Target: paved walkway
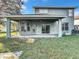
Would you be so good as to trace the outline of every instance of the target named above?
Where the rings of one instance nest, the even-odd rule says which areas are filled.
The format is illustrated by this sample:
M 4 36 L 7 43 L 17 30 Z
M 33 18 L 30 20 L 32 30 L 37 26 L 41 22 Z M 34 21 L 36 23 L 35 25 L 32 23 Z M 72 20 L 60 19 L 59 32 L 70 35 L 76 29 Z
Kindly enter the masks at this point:
M 28 37 L 35 38 L 48 38 L 57 37 L 57 35 L 28 35 L 26 36 L 13 36 L 10 38 L 30 38 Z

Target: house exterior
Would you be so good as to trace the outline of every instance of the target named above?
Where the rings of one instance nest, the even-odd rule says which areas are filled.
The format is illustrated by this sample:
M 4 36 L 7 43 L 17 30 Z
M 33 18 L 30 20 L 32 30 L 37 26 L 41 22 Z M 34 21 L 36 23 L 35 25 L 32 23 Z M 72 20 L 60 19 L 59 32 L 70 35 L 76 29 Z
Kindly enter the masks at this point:
M 74 26 L 75 30 L 79 30 L 79 16 L 75 16 L 74 24 L 75 28 Z
M 11 29 L 10 24 L 10 20 L 13 20 L 18 22 L 19 34 L 19 36 L 28 37 L 62 37 L 62 35 L 71 35 L 72 33 L 73 28 L 74 30 L 74 11 L 75 7 L 41 7 L 37 6 L 39 7 L 34 7 L 34 10 L 35 14 L 31 14 L 21 15 L 14 15 L 4 16 L 6 18 L 7 18 L 7 37 L 11 37 L 10 34 L 10 27 Z M 2 16 L 0 16 L 2 17 L 4 17 Z

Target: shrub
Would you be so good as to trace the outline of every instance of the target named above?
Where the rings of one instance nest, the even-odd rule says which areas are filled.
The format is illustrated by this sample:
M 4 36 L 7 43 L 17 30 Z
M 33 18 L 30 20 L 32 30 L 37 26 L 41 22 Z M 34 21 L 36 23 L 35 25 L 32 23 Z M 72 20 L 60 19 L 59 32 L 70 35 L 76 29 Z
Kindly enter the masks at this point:
M 5 52 L 6 51 L 4 47 L 4 44 L 0 42 L 0 53 L 3 52 Z
M 7 48 L 6 48 L 4 44 L 0 42 L 0 53 L 9 52 L 11 51 Z

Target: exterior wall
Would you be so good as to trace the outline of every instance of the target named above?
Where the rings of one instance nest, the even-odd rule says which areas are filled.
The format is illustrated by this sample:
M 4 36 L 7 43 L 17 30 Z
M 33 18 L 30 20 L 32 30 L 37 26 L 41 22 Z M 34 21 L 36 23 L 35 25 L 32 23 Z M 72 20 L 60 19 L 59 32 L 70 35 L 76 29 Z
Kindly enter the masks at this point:
M 50 30 L 50 34 L 54 34 L 57 35 L 58 33 L 58 21 L 54 21 L 56 22 L 51 23 L 50 27 L 51 29 Z
M 58 16 L 67 16 L 68 14 L 68 10 L 67 9 L 63 10 L 65 9 L 37 9 L 35 11 L 36 14 L 51 14 L 55 16 L 55 15 Z M 45 10 L 46 12 L 43 11 Z M 48 11 L 46 11 L 46 10 L 47 10 Z
M 63 31 L 63 33 L 65 33 L 67 35 L 71 35 L 72 33 L 73 28 L 74 30 L 74 9 L 69 9 L 67 13 L 69 14 L 63 19 L 62 18 L 62 23 L 69 23 L 69 30 L 67 31 Z M 68 12 L 71 10 L 73 12 Z
M 38 22 L 40 21 L 36 22 L 31 22 L 30 26 L 31 25 L 32 26 L 34 23 L 36 26 L 36 33 L 33 33 L 32 31 L 28 34 L 27 30 L 26 26 L 27 27 L 26 23 L 27 25 L 27 21 L 24 21 L 25 26 L 24 24 L 25 28 L 25 32 L 22 32 L 21 29 L 22 24 L 21 23 L 23 21 L 18 22 L 20 23 L 20 30 L 19 28 L 20 34 L 20 35 L 25 36 L 30 34 L 34 34 L 37 35 L 35 34 L 40 35 L 41 34 L 42 36 L 42 25 L 45 24 L 49 24 L 50 26 L 50 33 L 48 34 L 57 35 L 58 35 L 58 22 L 56 21 L 51 23 L 43 22 Z M 33 27 L 31 27 L 31 28 L 32 28 Z
M 36 14 L 51 14 L 55 16 L 64 16 L 65 18 L 62 19 L 62 24 L 66 22 L 66 23 L 69 23 L 69 30 L 68 31 L 63 31 L 63 33 L 65 33 L 66 35 L 71 35 L 73 29 L 74 29 L 74 9 L 35 9 L 35 12 Z M 55 27 L 54 29 L 50 29 L 54 31 L 55 30 L 55 28 L 58 29 Z M 53 27 L 57 24 L 52 24 Z M 57 33 L 57 30 L 56 33 Z M 45 10 L 45 12 L 44 11 Z M 46 10 L 48 10 L 46 11 Z M 40 10 L 41 10 L 41 11 Z M 41 12 L 41 13 L 40 12 Z M 44 12 L 44 13 L 43 12 Z M 52 32 L 51 33 L 52 33 Z
M 62 23 L 69 23 L 69 30 L 67 31 L 63 31 L 63 33 L 65 33 L 67 35 L 71 35 L 72 33 L 73 28 L 74 30 L 74 19 L 72 17 L 69 17 L 62 19 Z
M 27 22 L 29 21 L 22 21 L 18 22 L 20 23 L 20 28 L 19 32 L 20 30 L 20 35 L 26 36 L 32 34 L 30 35 L 34 34 L 40 35 L 41 34 L 42 36 L 42 24 L 49 24 L 50 26 L 50 33 L 48 34 L 57 35 L 59 34 L 59 25 L 58 27 L 59 24 L 57 20 L 56 21 L 50 22 L 34 21 L 31 21 L 29 22 L 31 27 L 31 31 L 29 32 L 27 32 Z M 72 9 L 46 9 L 45 12 L 44 9 L 41 13 L 39 13 L 39 9 L 36 9 L 35 12 L 36 14 L 50 14 L 56 16 L 64 16 L 64 18 L 60 20 L 62 20 L 61 24 L 62 23 L 63 24 L 64 23 L 68 23 L 69 25 L 68 24 L 69 29 L 66 31 L 67 30 L 62 31 L 62 34 L 65 33 L 65 35 L 71 35 L 72 33 L 73 28 L 74 30 L 74 10 Z M 23 25 L 25 28 L 24 32 L 22 31 L 21 30 L 22 22 L 24 22 L 24 25 Z M 32 25 L 36 25 L 35 30 L 36 28 L 36 32 L 34 33 L 32 30 L 32 29 L 34 26 Z M 44 11 L 44 13 L 42 12 Z M 49 18 L 49 20 L 50 20 L 50 19 Z M 52 20 L 53 20 L 53 19 L 52 18 Z M 60 26 L 61 26 L 61 25 L 60 24 Z

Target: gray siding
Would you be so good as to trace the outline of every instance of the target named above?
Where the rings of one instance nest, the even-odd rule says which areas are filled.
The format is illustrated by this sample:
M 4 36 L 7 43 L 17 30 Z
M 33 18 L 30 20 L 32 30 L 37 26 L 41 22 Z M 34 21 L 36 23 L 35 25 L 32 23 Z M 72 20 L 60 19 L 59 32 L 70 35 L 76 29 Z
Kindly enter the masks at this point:
M 55 15 L 58 16 L 68 16 L 68 10 L 66 9 L 67 10 L 63 9 L 38 9 L 34 12 L 37 14 L 44 14 L 42 11 L 39 10 L 47 10 L 47 13 L 44 13 L 47 14 L 51 14 L 55 16 Z
M 68 10 L 56 9 L 49 9 L 48 12 L 48 14 L 50 14 L 58 16 L 67 16 L 68 14 L 67 10 L 68 12 Z

